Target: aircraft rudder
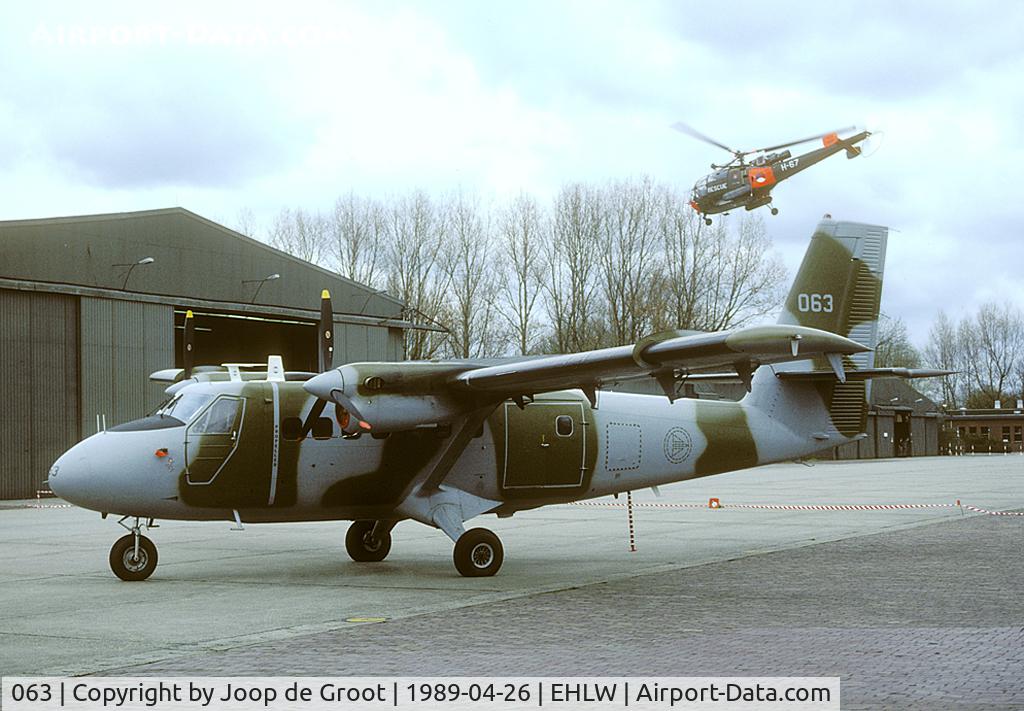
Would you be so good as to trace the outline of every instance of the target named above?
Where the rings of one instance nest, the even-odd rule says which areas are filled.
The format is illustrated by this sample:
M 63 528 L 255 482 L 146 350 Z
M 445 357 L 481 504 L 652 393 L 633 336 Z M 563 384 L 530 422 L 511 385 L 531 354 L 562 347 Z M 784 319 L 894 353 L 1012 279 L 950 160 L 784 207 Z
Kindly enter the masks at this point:
M 797 324 L 829 331 L 847 337 L 873 349 L 877 344 L 878 322 L 888 231 L 886 227 L 855 222 L 824 219 L 818 225 L 790 290 L 779 318 L 779 323 Z M 858 368 L 872 367 L 873 351 L 851 357 Z

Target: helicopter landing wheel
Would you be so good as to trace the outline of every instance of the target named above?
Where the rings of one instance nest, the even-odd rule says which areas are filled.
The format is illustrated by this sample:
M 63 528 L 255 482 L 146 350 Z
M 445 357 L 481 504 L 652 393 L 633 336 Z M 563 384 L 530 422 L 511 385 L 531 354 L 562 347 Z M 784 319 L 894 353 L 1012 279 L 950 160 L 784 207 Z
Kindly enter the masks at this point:
M 710 226 L 712 225 L 712 220 L 710 217 L 706 217 L 704 220 L 705 225 Z
M 772 207 L 771 206 L 770 211 L 773 216 L 778 215 L 779 211 L 777 207 Z

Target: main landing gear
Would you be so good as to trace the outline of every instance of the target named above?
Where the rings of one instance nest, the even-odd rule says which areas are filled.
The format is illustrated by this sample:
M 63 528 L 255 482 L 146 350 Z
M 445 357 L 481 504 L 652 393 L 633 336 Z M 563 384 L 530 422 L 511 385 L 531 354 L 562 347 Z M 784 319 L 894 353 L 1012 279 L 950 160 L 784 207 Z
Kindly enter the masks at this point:
M 131 527 L 124 523 L 131 516 L 124 516 L 118 523 L 130 533 L 122 537 L 115 542 L 111 549 L 109 556 L 109 563 L 112 570 L 117 577 L 125 581 L 139 581 L 147 579 L 153 572 L 157 566 L 158 556 L 155 544 L 148 538 L 141 534 L 141 529 L 144 524 L 147 529 L 154 527 L 153 519 L 149 519 L 147 523 L 142 524 L 139 517 L 134 517 L 134 523 Z
M 482 528 L 475 528 L 461 533 L 456 540 L 453 552 L 453 561 L 458 572 L 465 577 L 487 577 L 495 575 L 502 565 L 504 554 L 500 539 L 492 531 Z M 347 553 L 354 562 L 378 562 L 384 560 L 390 551 L 392 542 L 391 533 L 396 521 L 357 520 L 350 525 L 345 540 Z
M 460 536 L 456 542 L 453 553 L 454 563 L 459 573 L 465 577 L 487 577 L 495 575 L 501 567 L 503 560 L 503 547 L 497 535 L 485 528 L 475 528 L 467 531 Z

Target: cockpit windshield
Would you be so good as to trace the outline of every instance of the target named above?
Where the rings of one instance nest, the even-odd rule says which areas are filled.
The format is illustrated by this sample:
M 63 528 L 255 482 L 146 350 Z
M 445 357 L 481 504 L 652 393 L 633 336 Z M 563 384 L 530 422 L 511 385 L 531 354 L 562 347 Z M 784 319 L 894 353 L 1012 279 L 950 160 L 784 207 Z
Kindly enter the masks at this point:
M 214 395 L 210 393 L 193 393 L 185 392 L 179 394 L 155 413 L 158 415 L 172 417 L 186 423 L 200 410 L 214 399 Z

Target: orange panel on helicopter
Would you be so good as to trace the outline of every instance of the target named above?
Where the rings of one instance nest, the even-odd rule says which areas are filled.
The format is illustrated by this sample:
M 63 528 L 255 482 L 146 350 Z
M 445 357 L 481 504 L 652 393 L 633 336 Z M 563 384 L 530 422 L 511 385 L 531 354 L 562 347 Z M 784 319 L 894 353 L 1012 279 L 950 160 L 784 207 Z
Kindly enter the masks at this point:
M 751 167 L 747 175 L 750 185 L 753 190 L 770 187 L 776 183 L 776 179 L 771 166 L 764 166 L 762 167 Z
M 837 133 L 833 132 L 826 135 L 822 137 L 823 146 L 828 147 L 833 145 L 839 141 Z

